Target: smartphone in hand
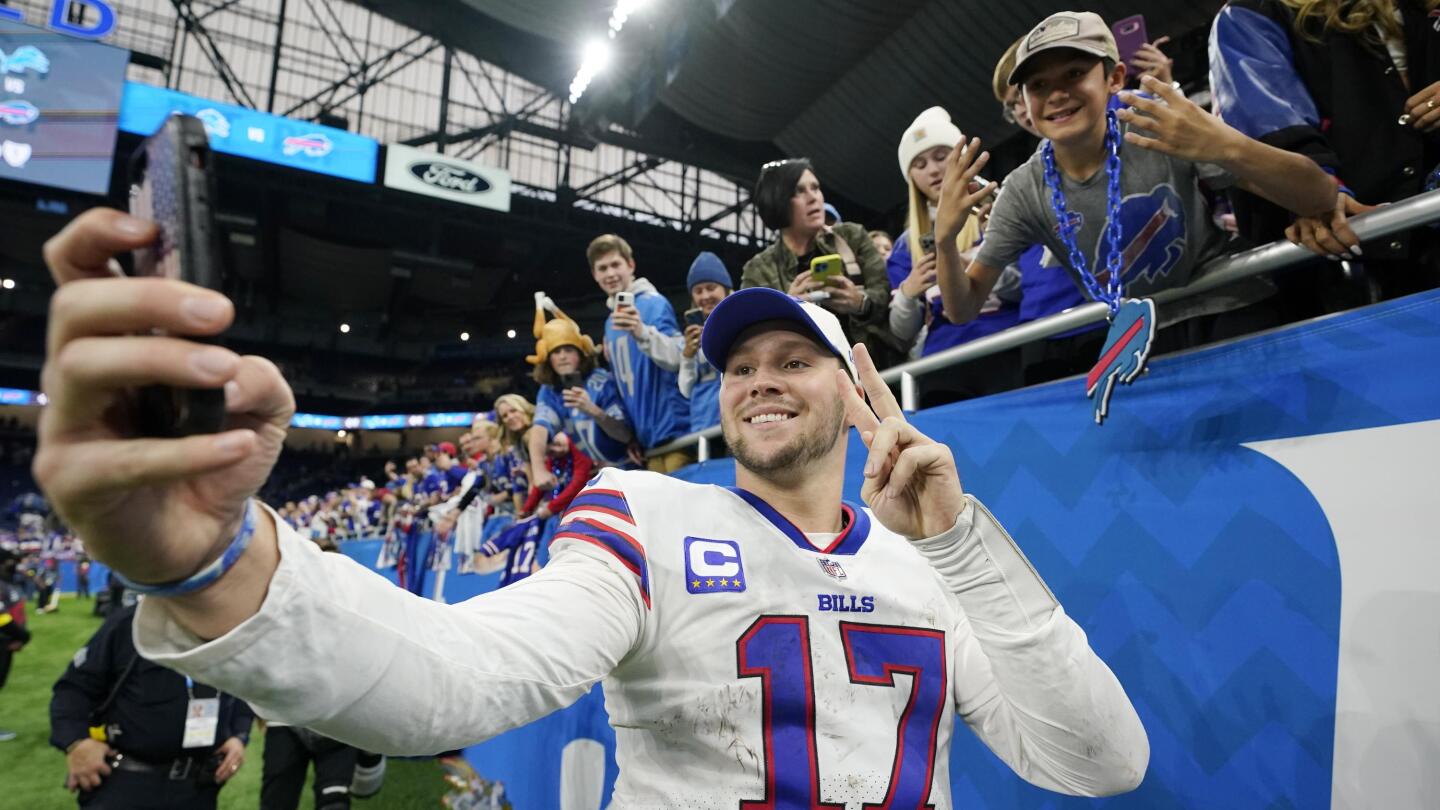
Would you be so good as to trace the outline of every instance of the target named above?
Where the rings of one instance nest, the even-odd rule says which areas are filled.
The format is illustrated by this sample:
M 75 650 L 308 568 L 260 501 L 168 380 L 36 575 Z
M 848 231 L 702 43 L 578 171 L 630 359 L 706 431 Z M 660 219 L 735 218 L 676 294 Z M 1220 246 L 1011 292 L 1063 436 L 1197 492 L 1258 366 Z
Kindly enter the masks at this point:
M 919 238 L 919 243 L 923 254 L 930 255 L 936 253 L 936 242 L 934 232 L 932 231 L 921 235 Z
M 685 325 L 689 326 L 693 325 L 702 327 L 706 320 L 706 316 L 703 310 L 697 307 L 686 310 L 683 315 Z
M 1137 14 L 1120 20 L 1112 26 L 1120 60 L 1127 65 L 1131 65 L 1134 56 L 1141 46 L 1149 42 L 1144 15 Z
M 217 291 L 223 287 L 222 266 L 214 214 L 215 188 L 211 151 L 202 121 L 191 116 L 173 115 L 135 152 L 130 165 L 130 214 L 156 223 L 160 234 L 155 243 L 133 251 L 133 275 L 178 279 Z M 142 434 L 155 437 L 175 437 L 221 431 L 225 418 L 223 389 L 191 389 L 157 385 L 139 390 L 139 421 Z
M 620 292 L 615 294 L 616 306 L 618 308 L 622 306 L 634 308 L 634 292 Z
M 828 254 L 811 259 L 810 270 L 812 280 L 823 283 L 828 282 L 829 279 L 845 276 L 845 269 L 844 262 L 841 256 L 837 254 Z

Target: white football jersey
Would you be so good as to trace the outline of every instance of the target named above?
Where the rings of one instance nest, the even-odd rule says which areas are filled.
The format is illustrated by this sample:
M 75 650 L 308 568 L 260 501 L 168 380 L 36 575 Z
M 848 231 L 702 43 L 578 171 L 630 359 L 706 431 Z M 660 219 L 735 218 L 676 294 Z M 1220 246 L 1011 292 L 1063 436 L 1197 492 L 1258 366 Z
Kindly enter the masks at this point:
M 136 617 L 136 643 L 145 656 L 245 699 L 262 715 L 308 727 L 361 747 L 389 753 L 425 753 L 468 745 L 572 703 L 602 679 L 620 768 L 612 808 L 949 808 L 948 745 L 958 717 L 1025 779 L 1064 792 L 1099 796 L 1135 786 L 1144 772 L 1149 745 L 1125 693 L 997 522 L 972 498 L 949 533 L 913 543 L 883 528 L 864 507 L 846 504 L 844 530 L 820 548 L 752 493 L 645 473 L 605 470 L 574 499 L 555 538 L 549 565 L 523 582 L 446 607 L 408 594 L 338 555 L 327 555 L 280 525 L 280 563 L 260 612 L 222 638 L 203 643 L 167 617 L 162 600 L 147 600 Z
M 604 682 L 607 709 L 616 732 L 621 778 L 614 795 L 618 805 L 734 808 L 737 798 L 777 807 L 877 804 L 896 807 L 948 806 L 947 748 L 954 717 L 952 666 L 965 621 L 939 575 L 907 540 L 881 527 L 862 506 L 845 504 L 845 529 L 822 550 L 764 501 L 744 490 L 688 484 L 651 473 L 604 473 L 574 500 L 556 537 L 555 555 L 574 542 L 604 547 L 632 576 L 638 597 L 646 607 L 638 642 Z

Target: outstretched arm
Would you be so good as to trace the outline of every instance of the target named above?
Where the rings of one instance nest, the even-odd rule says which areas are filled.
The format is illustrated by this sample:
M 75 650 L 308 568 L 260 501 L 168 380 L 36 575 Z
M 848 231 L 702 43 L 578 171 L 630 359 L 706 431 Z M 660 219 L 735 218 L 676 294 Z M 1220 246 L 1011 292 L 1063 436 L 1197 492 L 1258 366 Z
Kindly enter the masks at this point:
M 1152 99 L 1128 92 L 1122 94 L 1121 99 L 1132 107 L 1117 111 L 1117 117 L 1149 135 L 1132 130 L 1124 135 L 1127 143 L 1190 161 L 1213 163 L 1232 173 L 1240 187 L 1265 198 L 1301 216 L 1317 217 L 1326 216 L 1334 209 L 1338 191 L 1337 182 L 1309 157 L 1270 146 L 1247 136 L 1196 105 L 1173 87 L 1147 76 L 1142 79 L 1143 88 L 1157 97 Z
M 168 601 L 145 599 L 136 618 L 136 645 L 145 657 L 247 701 L 262 716 L 306 727 L 368 750 L 398 754 L 425 754 L 467 746 L 571 704 L 607 674 L 636 642 L 646 612 L 634 577 L 589 544 L 572 542 L 557 546 L 550 565 L 524 582 L 451 606 L 411 595 L 344 556 L 324 553 L 284 525 L 278 535 L 279 563 L 260 611 L 227 634 L 208 643 L 182 626 Z

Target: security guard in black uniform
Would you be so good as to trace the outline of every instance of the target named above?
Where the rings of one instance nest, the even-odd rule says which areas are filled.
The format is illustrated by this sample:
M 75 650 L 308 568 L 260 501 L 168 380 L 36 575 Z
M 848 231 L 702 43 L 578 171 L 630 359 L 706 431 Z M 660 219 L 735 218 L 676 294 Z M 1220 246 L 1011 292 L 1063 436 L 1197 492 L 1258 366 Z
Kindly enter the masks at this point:
M 78 792 L 79 805 L 89 810 L 214 809 L 219 789 L 241 767 L 254 715 L 246 703 L 139 657 L 132 641 L 134 606 L 118 608 L 79 652 L 54 687 L 51 705 L 51 743 L 66 753 L 68 772 L 66 788 Z

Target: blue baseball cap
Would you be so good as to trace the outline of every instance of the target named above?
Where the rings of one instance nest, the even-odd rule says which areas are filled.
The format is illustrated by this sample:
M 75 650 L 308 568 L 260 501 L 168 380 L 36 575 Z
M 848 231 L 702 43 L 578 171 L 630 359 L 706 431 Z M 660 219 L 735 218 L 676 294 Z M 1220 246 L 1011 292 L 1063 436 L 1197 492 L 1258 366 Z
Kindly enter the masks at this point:
M 859 380 L 851 348 L 839 319 L 826 309 L 773 289 L 756 287 L 741 290 L 728 296 L 720 302 L 706 319 L 701 338 L 701 347 L 707 360 L 723 373 L 728 354 L 737 338 L 752 325 L 765 321 L 778 320 L 796 322 L 842 360 L 852 379 Z

